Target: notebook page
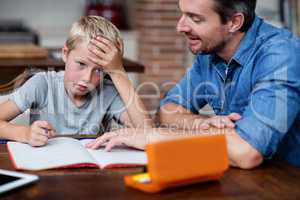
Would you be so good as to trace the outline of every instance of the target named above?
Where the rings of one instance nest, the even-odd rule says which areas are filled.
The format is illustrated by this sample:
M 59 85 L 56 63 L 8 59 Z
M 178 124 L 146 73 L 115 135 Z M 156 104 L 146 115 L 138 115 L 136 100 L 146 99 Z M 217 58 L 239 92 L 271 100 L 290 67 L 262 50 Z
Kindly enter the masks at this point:
M 102 169 L 109 165 L 146 165 L 147 163 L 147 157 L 145 152 L 143 151 L 133 149 L 124 147 L 124 148 L 119 147 L 119 148 L 115 147 L 109 152 L 105 151 L 103 146 L 100 148 L 96 150 L 88 149 L 87 147 L 87 150 L 97 162 L 98 164 Z M 93 140 L 94 139 L 85 139 L 80 141 L 83 145 L 83 146 L 89 142 Z
M 35 170 L 47 169 L 60 167 L 68 165 L 83 163 L 92 163 L 96 164 L 92 157 L 87 152 L 78 140 L 70 138 L 61 137 L 49 139 L 49 140 L 47 145 L 42 147 L 32 147 L 27 144 L 16 142 L 8 142 L 8 147 L 11 155 L 16 165 L 16 167 L 20 169 Z

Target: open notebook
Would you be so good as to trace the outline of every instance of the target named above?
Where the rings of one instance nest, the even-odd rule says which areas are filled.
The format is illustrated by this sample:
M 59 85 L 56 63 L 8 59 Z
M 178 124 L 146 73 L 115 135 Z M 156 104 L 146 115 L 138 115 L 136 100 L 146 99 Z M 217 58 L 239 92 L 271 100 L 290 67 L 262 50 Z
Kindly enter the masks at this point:
M 147 164 L 147 157 L 144 151 L 126 148 L 116 148 L 109 152 L 107 152 L 102 148 L 95 150 L 85 148 L 85 144 L 94 139 L 79 140 L 65 137 L 49 138 L 48 145 L 41 147 L 33 147 L 27 144 L 16 142 L 8 142 L 7 147 L 12 161 L 16 169 L 25 170 L 40 170 L 56 168 L 79 167 L 89 166 L 90 167 L 98 167 L 102 169 L 106 168 L 123 167 L 127 167 L 142 166 Z

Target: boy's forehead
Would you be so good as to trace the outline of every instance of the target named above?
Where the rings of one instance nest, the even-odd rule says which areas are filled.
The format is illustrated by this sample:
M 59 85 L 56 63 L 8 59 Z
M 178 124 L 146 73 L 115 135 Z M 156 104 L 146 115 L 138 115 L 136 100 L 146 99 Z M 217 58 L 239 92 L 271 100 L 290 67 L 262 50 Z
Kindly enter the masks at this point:
M 76 45 L 75 49 L 71 50 L 73 51 L 73 56 L 72 56 L 75 61 L 79 61 L 82 62 L 90 67 L 92 67 L 94 69 L 101 69 L 102 71 L 102 67 L 98 65 L 91 61 L 88 57 L 88 53 L 89 49 L 88 51 L 87 46 L 86 44 L 82 44 L 80 45 Z
M 75 48 L 86 46 L 86 48 L 89 43 L 90 39 L 88 38 L 82 38 L 75 43 Z
M 102 34 L 99 34 L 91 37 L 90 36 L 88 37 L 81 37 L 80 40 L 79 38 L 75 44 L 75 49 L 77 46 L 81 46 L 81 47 L 85 46 L 87 47 L 92 39 L 99 37 L 104 38 L 107 40 L 108 40 L 113 43 L 116 44 L 116 41 Z
M 88 51 L 88 47 L 89 41 L 85 40 L 79 40 L 81 41 L 77 41 L 74 45 L 74 48 L 70 50 L 72 51 L 75 52 L 78 52 L 80 56 L 81 53 L 82 55 L 84 51 Z

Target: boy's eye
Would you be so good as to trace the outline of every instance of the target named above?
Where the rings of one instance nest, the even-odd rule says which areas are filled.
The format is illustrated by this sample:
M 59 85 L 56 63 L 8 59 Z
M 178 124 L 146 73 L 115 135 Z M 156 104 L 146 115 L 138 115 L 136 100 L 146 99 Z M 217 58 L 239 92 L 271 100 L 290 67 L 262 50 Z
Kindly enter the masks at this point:
M 80 69 L 86 68 L 84 67 L 86 66 L 85 63 L 78 61 L 77 60 L 77 64 L 78 64 Z
M 101 69 L 95 69 L 95 71 L 94 71 L 97 76 L 102 76 L 103 74 L 103 70 Z
M 85 63 L 79 61 L 76 63 L 78 63 L 80 67 L 84 67 L 85 65 Z

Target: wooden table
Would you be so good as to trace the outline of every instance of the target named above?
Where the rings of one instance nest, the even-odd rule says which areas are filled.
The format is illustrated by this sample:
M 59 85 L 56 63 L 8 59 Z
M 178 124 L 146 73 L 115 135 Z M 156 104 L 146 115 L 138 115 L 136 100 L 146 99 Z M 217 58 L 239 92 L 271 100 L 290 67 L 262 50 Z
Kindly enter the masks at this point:
M 226 172 L 224 176 L 220 181 L 214 182 L 201 183 L 169 190 L 156 194 L 147 194 L 124 186 L 123 181 L 124 174 L 133 173 L 141 171 L 139 168 L 132 169 L 104 170 L 83 168 L 79 169 L 66 169 L 42 171 L 33 173 L 39 175 L 41 179 L 36 183 L 1 195 L 0 200 L 14 200 L 39 199 L 43 200 L 52 199 L 81 199 L 85 200 L 92 199 L 119 200 L 133 199 L 138 200 L 155 199 L 166 200 L 187 199 L 191 200 L 202 199 L 239 199 L 243 200 L 248 199 L 300 199 L 300 169 L 288 165 L 288 164 L 271 161 L 266 163 L 254 170 L 241 170 L 233 168 Z M 0 168 L 5 169 L 14 170 L 4 144 L 0 146 Z
M 16 78 L 21 74 L 25 72 L 25 70 L 38 70 L 36 69 L 44 70 L 63 70 L 65 66 L 63 60 L 59 59 L 53 57 L 53 53 L 61 50 L 57 49 L 49 49 L 49 57 L 42 59 L 0 59 L 0 92 L 4 91 L 9 90 L 14 87 Z M 133 61 L 123 57 L 123 62 L 125 70 L 128 72 L 143 73 L 145 68 L 142 64 Z M 21 80 L 17 80 L 21 83 L 24 82 Z M 21 77 L 22 80 L 27 78 Z

